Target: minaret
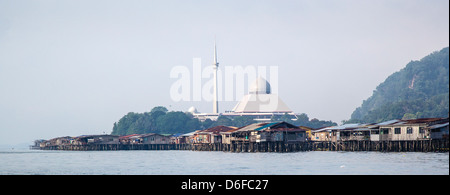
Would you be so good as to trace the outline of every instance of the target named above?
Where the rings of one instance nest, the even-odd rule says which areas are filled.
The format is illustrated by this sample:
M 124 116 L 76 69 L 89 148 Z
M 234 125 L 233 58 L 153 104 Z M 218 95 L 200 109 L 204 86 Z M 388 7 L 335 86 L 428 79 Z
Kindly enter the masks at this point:
M 217 61 L 217 55 L 216 42 L 214 42 L 214 68 L 214 89 L 213 106 L 213 113 L 215 113 L 215 114 L 219 113 L 218 106 L 218 93 L 217 74 L 219 63 Z

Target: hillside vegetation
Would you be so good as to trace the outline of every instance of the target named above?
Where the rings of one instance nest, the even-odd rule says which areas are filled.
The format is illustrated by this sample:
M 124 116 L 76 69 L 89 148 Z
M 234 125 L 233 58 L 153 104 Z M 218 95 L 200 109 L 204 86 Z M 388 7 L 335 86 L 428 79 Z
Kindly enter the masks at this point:
M 355 123 L 353 122 L 365 123 L 380 122 L 395 119 L 406 119 L 436 117 L 448 117 L 449 109 L 449 48 L 447 47 L 439 51 L 434 52 L 418 61 L 412 61 L 407 64 L 406 67 L 391 75 L 373 91 L 373 95 L 366 100 L 363 101 L 362 105 L 353 112 L 350 119 L 345 123 Z

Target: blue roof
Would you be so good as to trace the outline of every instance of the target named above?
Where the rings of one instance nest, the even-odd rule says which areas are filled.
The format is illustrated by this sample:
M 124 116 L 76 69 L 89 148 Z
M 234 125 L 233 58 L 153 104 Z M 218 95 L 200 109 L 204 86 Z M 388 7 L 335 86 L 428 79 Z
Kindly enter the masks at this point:
M 274 123 L 270 123 L 263 126 L 255 129 L 257 131 L 264 129 L 280 122 L 272 122 Z

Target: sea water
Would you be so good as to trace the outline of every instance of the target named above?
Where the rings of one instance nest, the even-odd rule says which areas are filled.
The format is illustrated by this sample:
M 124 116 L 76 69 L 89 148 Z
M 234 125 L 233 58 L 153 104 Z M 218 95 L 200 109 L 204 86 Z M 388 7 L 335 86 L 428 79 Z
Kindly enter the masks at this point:
M 346 175 L 350 174 L 379 175 L 391 174 L 400 175 L 449 175 L 449 153 L 429 153 L 413 152 L 401 153 L 393 152 L 389 153 L 377 152 L 344 152 L 318 151 L 287 153 L 241 153 L 194 151 L 70 151 L 48 151 L 21 149 L 1 149 L 0 154 L 0 175 L 18 174 L 33 175 L 51 175 L 56 174 L 60 175 L 87 174 L 102 175 L 106 174 L 147 175 L 153 174 L 164 175 L 278 175 Z

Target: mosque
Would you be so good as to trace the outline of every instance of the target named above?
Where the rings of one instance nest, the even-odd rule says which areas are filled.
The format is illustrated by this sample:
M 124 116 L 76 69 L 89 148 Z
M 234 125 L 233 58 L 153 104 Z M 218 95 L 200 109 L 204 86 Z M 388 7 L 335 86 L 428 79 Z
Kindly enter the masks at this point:
M 217 77 L 217 71 L 218 67 L 216 46 L 215 45 L 214 58 L 214 88 L 213 111 L 212 113 L 199 113 L 195 107 L 189 108 L 188 112 L 192 113 L 193 116 L 197 118 L 201 121 L 205 121 L 206 119 L 215 120 L 220 116 L 226 116 L 230 118 L 241 116 L 251 116 L 254 120 L 263 122 L 266 121 L 270 121 L 273 116 L 283 116 L 287 114 L 293 120 L 297 120 L 295 113 L 285 104 L 277 94 L 271 94 L 271 87 L 270 83 L 263 78 L 259 77 L 250 85 L 248 94 L 243 97 L 236 105 L 231 111 L 227 111 L 224 113 L 220 113 L 218 112 Z

